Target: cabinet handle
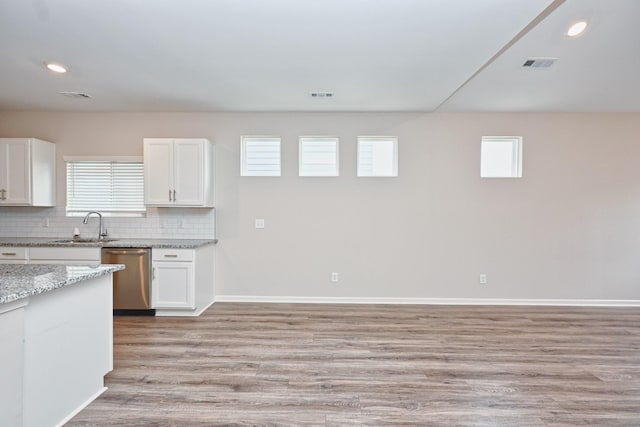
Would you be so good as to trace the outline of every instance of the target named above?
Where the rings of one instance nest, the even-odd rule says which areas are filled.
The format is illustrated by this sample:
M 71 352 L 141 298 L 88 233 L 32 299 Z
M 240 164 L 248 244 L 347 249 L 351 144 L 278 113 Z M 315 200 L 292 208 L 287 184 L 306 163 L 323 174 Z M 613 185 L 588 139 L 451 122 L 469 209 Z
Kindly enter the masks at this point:
M 172 192 L 173 191 L 169 190 L 169 201 L 172 201 Z
M 173 190 L 173 200 L 175 203 L 176 199 L 176 190 Z
M 156 269 L 154 266 L 152 269 L 152 280 L 155 280 L 156 278 Z
M 164 257 L 171 258 L 176 258 L 179 256 L 176 254 L 165 254 Z
M 2 255 L 5 256 L 15 256 L 18 254 L 14 252 L 3 252 Z
M 105 250 L 103 251 L 107 254 L 118 255 L 133 255 L 142 256 L 147 254 L 149 250 L 141 250 L 137 251 L 131 250 Z
M 5 196 L 6 191 L 5 189 L 1 189 L 0 192 L 0 200 L 6 200 L 6 194 Z

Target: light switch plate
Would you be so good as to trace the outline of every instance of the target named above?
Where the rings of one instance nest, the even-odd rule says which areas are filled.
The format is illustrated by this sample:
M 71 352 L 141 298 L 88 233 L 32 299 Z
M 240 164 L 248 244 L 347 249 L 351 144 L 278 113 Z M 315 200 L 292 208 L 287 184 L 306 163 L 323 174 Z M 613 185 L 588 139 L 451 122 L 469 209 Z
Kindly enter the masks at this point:
M 265 227 L 265 220 L 263 219 L 256 219 L 255 222 L 255 228 L 260 229 L 264 229 Z

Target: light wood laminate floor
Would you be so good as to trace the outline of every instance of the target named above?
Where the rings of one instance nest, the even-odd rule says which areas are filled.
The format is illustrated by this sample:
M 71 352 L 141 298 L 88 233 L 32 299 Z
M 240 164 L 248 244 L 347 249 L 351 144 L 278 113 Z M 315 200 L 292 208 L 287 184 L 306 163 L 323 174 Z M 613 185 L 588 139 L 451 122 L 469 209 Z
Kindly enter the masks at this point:
M 115 319 L 115 369 L 105 379 L 109 390 L 74 418 L 67 426 L 184 426 L 241 425 L 344 426 L 369 425 L 464 426 L 640 426 L 640 308 L 613 308 L 377 305 L 332 305 L 217 303 L 199 318 L 151 318 L 119 317 Z

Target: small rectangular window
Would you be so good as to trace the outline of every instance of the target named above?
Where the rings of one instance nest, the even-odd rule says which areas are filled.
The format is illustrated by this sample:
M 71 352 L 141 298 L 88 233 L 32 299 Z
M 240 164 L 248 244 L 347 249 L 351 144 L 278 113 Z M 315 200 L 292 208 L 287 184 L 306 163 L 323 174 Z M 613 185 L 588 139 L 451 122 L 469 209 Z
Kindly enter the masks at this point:
M 299 142 L 299 176 L 314 176 L 318 177 L 327 176 L 339 176 L 338 138 L 334 137 L 300 137 Z
M 481 142 L 481 171 L 480 176 L 484 178 L 517 178 L 522 177 L 522 136 L 483 136 Z
M 79 160 L 66 158 L 66 177 L 67 197 L 66 212 L 67 216 L 76 216 L 83 215 L 90 211 L 97 211 L 108 216 L 143 216 L 146 210 L 144 202 L 144 166 L 142 160 Z
M 281 176 L 281 138 L 272 136 L 243 136 L 241 139 L 241 176 Z
M 357 176 L 364 177 L 394 177 L 398 176 L 397 137 L 374 137 L 363 136 L 358 137 L 357 156 Z

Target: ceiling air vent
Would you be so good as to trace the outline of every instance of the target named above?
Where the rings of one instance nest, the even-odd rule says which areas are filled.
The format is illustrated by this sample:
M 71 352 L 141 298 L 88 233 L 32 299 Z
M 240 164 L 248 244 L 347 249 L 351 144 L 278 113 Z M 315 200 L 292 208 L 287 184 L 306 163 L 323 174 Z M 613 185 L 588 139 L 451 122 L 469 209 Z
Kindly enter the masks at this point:
M 90 94 L 78 92 L 68 92 L 64 91 L 66 92 L 60 92 L 58 93 L 66 97 L 78 99 L 85 99 L 92 98 Z
M 522 66 L 523 68 L 540 69 L 549 68 L 559 59 L 555 57 L 532 57 L 526 59 Z
M 334 94 L 331 92 L 311 92 L 310 95 L 311 97 L 318 98 L 329 98 L 333 97 Z

